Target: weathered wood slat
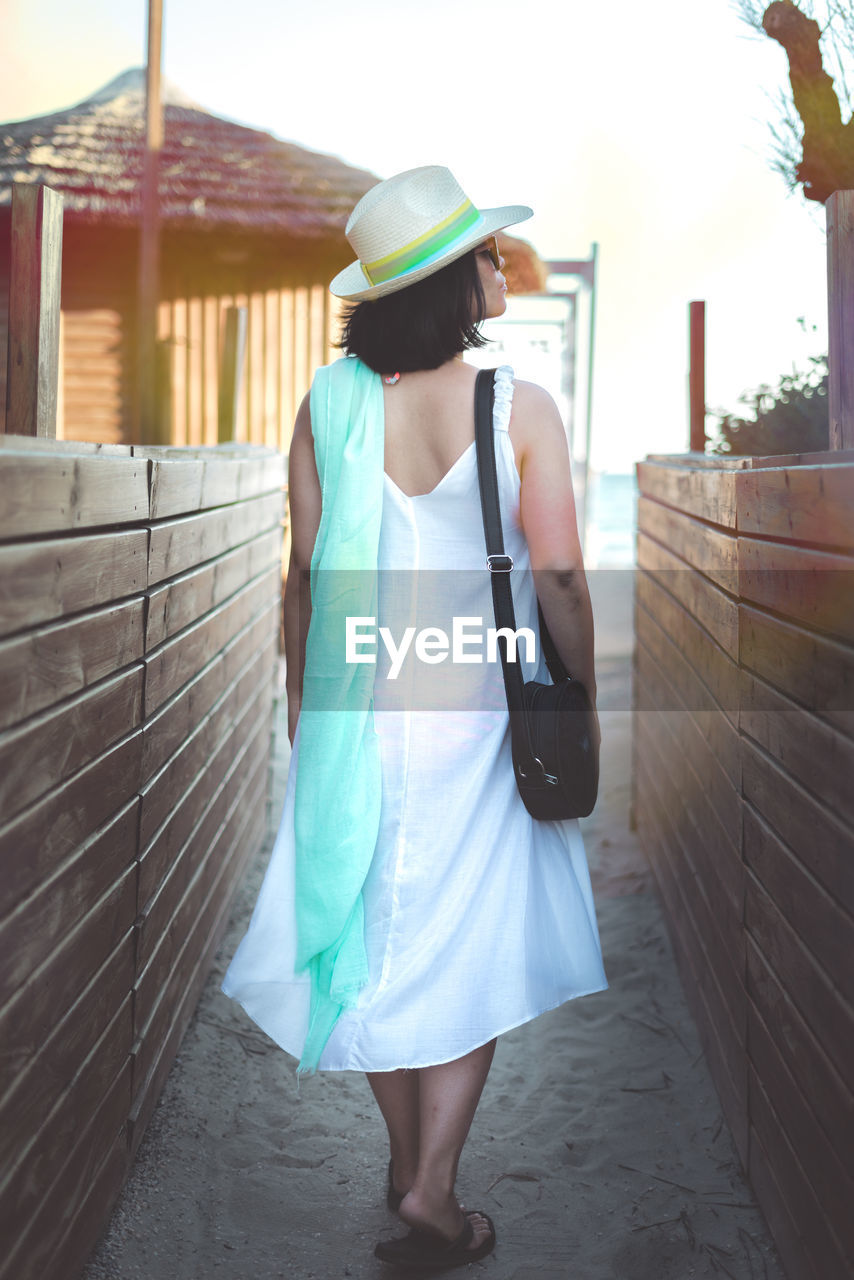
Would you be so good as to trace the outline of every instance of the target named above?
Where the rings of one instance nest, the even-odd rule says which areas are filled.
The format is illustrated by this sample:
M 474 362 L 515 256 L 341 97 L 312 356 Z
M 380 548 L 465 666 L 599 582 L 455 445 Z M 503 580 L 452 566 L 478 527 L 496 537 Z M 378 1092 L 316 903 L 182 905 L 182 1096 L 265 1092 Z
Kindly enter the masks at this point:
M 789 623 L 742 603 L 739 609 L 739 660 L 742 665 L 786 695 L 828 721 L 842 732 L 854 738 L 854 647 L 845 645 L 795 624 Z
M 67 1157 L 57 1177 L 42 1199 L 39 1209 L 26 1225 L 17 1219 L 14 1232 L 15 1247 L 6 1257 L 6 1266 L 0 1273 L 0 1280 L 37 1280 L 52 1273 L 59 1279 L 58 1262 L 52 1255 L 57 1238 L 71 1231 L 78 1209 L 88 1197 L 89 1189 L 105 1162 L 109 1159 L 111 1171 L 124 1172 L 128 1168 L 126 1125 L 130 1072 L 129 1060 L 107 1092 L 92 1099 L 92 1110 L 84 1114 L 89 1123 L 81 1126 L 79 1116 L 75 1116 L 77 1140 L 71 1149 L 66 1148 Z
M 147 652 L 218 605 L 270 565 L 280 565 L 281 529 L 274 528 L 215 560 L 154 588 L 148 594 L 145 647 Z
M 738 659 L 738 606 L 737 601 L 664 547 L 639 530 L 637 544 L 637 566 L 647 571 L 653 579 L 685 608 L 731 658 Z
M 792 1211 L 783 1197 L 769 1162 L 769 1158 L 756 1134 L 752 1132 L 750 1149 L 744 1162 L 749 1178 L 780 1254 L 785 1258 L 787 1280 L 823 1280 L 823 1276 L 817 1273 L 812 1262 L 806 1253 L 801 1233 L 803 1224 L 792 1216 Z
M 636 605 L 655 620 L 691 667 L 707 694 L 697 710 L 723 710 L 733 723 L 737 720 L 739 701 L 739 670 L 737 665 L 714 641 L 691 614 L 671 596 L 646 571 L 639 571 L 636 580 Z
M 148 580 L 151 585 L 218 556 L 264 531 L 280 525 L 283 515 L 282 493 L 277 492 L 200 514 L 171 519 L 151 528 Z
M 281 454 L 255 447 L 249 456 L 242 456 L 224 448 L 210 449 L 199 457 L 199 451 L 182 451 L 182 457 L 177 450 L 154 450 L 134 447 L 134 456 L 150 456 L 152 461 L 151 519 L 160 519 L 217 507 L 281 490 L 285 480 L 285 461 Z
M 852 849 L 854 845 L 854 832 L 829 811 L 826 805 L 806 791 L 754 742 L 745 737 L 741 744 L 743 791 L 745 799 L 780 835 L 784 834 L 787 845 L 809 871 L 841 906 L 854 916 L 854 878 L 851 874 Z
M 744 601 L 762 606 L 797 622 L 848 641 L 854 641 L 854 558 L 806 548 L 787 546 L 746 537 L 738 539 L 740 593 Z
M 198 723 L 235 679 L 257 660 L 271 670 L 276 657 L 279 611 L 278 604 L 274 603 L 239 631 L 191 681 L 146 720 L 143 727 L 143 752 L 141 784 L 147 782 L 191 734 Z
M 764 682 L 744 671 L 741 710 L 739 714 L 739 727 L 742 734 L 750 737 L 778 762 L 783 770 L 823 801 L 843 821 L 854 827 L 854 789 L 851 784 L 854 773 L 854 741 L 778 693 Z
M 638 490 L 640 494 L 694 517 L 725 528 L 736 529 L 736 470 L 700 467 L 688 469 L 684 466 L 668 465 L 664 463 L 644 462 L 637 465 Z
M 9 1071 L 10 1083 L 0 1102 L 0 1168 L 10 1168 L 77 1071 L 131 992 L 134 980 L 134 938 L 130 929 L 94 974 L 77 999 L 47 1027 L 38 1043 L 33 1042 L 32 1055 L 20 1064 L 14 1075 Z M 14 1024 L 14 1009 L 8 1022 L 6 1014 L 0 1015 L 0 1021 L 7 1032 Z
M 641 495 L 638 500 L 637 529 L 655 540 L 731 594 L 737 594 L 738 588 L 737 537 Z
M 154 896 L 140 903 L 137 961 L 141 969 L 145 969 L 151 957 L 166 939 L 168 922 L 190 883 L 220 837 L 221 828 L 237 796 L 241 793 L 247 777 L 258 764 L 269 757 L 271 734 L 271 719 L 268 707 L 259 712 L 253 705 L 251 722 L 243 728 L 243 739 L 237 731 L 222 743 L 206 775 L 209 785 L 207 794 L 193 795 L 192 791 L 183 800 L 173 822 L 164 828 L 161 839 L 152 846 L 142 861 L 143 867 L 147 858 L 153 858 L 166 873 L 156 876 L 146 870 L 141 872 L 145 886 L 156 885 Z M 168 859 L 163 857 L 162 846 L 165 840 L 171 849 Z M 138 1007 L 142 1010 L 140 991 L 146 980 L 141 980 L 138 989 Z M 172 833 L 173 824 L 178 834 Z
M 267 571 L 249 583 L 242 590 L 175 637 L 167 641 L 152 654 L 146 656 L 145 714 L 146 719 L 220 651 L 250 620 L 268 608 L 271 600 L 278 604 L 281 583 L 278 568 Z
M 31 451 L 4 449 L 0 451 L 0 539 L 15 539 L 35 534 L 137 523 L 149 518 L 147 461 L 104 454 L 93 456 L 70 454 L 58 458 Z
M 0 916 L 9 911 L 71 858 L 78 847 L 133 798 L 139 792 L 142 734 L 141 729 L 106 752 L 97 760 L 0 828 Z
M 37 887 L 35 892 L 0 922 L 0 953 L 5 958 L 0 973 L 0 1011 L 26 982 L 53 954 L 122 877 L 135 862 L 140 801 L 135 796 L 127 806 L 79 849 L 58 874 Z
M 264 826 L 263 812 L 257 809 L 248 818 L 235 843 L 242 851 L 223 864 L 223 874 L 214 886 L 187 942 L 187 949 L 198 957 L 194 966 L 182 965 L 176 971 L 134 1057 L 134 1099 L 129 1122 L 131 1152 L 136 1151 L 196 1005 L 212 961 L 228 922 L 231 903 L 249 860 L 263 838 Z M 260 799 L 261 791 L 257 797 L 251 797 L 247 807 L 251 811 L 253 800 Z
M 39 625 L 59 617 L 109 603 L 114 604 L 123 598 L 141 592 L 146 584 L 148 535 L 145 529 L 114 530 L 107 534 L 0 545 L 0 635 Z
M 31 452 L 51 457 L 79 454 L 86 456 L 106 456 L 128 458 L 132 457 L 132 448 L 128 445 L 26 436 L 10 433 L 0 435 L 0 450 L 10 450 L 14 452 Z
M 272 671 L 270 665 L 253 663 L 240 679 L 231 684 L 201 721 L 183 745 L 143 787 L 142 792 L 139 834 L 140 849 L 143 854 L 157 831 L 168 819 L 181 799 L 205 772 L 225 738 L 233 733 L 260 698 L 266 707 L 270 704 Z M 146 901 L 145 890 L 141 886 L 142 902 Z
M 771 1165 L 774 1179 L 779 1189 L 783 1210 L 793 1217 L 801 1237 L 801 1248 L 804 1261 L 813 1270 L 803 1272 L 813 1280 L 845 1274 L 846 1263 L 830 1230 L 825 1206 L 820 1203 L 787 1138 L 785 1130 L 770 1104 L 766 1091 L 754 1071 L 750 1071 L 750 1109 L 752 1123 L 750 1173 L 752 1179 L 754 1166 L 753 1146 L 758 1142 Z
M 818 547 L 854 550 L 854 464 L 832 466 L 800 466 L 769 470 L 761 469 L 742 472 L 736 482 L 739 530 L 747 534 L 760 534 L 765 537 L 795 541 Z
M 143 657 L 143 603 L 139 598 L 50 624 L 0 642 L 0 728 L 6 728 L 100 681 L 123 667 L 131 665 Z
M 59 706 L 30 718 L 21 725 L 0 734 L 0 811 L 8 819 L 101 754 L 141 723 L 143 668 L 140 664 L 98 684 Z
M 850 1173 L 854 1153 L 854 1098 L 850 1076 L 844 1078 L 837 1072 L 820 1043 L 780 983 L 755 941 L 748 938 L 747 961 L 748 1006 L 751 1020 L 748 1031 L 748 1050 L 753 1053 L 753 1025 L 760 1019 L 802 1095 L 807 1099 L 820 1125 Z
M 746 898 L 745 919 L 746 927 L 780 982 L 795 1004 L 812 1032 L 824 1047 L 836 1070 L 843 1075 L 849 1071 L 854 1051 L 854 1009 L 832 985 L 817 962 L 756 878 L 749 872 L 746 878 Z

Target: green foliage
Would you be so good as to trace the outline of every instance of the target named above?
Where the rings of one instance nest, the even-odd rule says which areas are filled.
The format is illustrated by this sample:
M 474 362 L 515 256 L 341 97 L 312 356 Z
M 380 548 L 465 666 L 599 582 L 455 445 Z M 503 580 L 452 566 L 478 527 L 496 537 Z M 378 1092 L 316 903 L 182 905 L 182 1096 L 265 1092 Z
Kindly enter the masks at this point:
M 712 443 L 711 452 L 727 455 L 771 456 L 790 453 L 802 453 L 827 450 L 829 441 L 828 380 L 828 361 L 826 356 L 810 357 L 811 368 L 806 372 L 796 372 L 782 376 L 776 389 L 763 385 L 739 398 L 752 412 L 752 418 L 714 412 L 719 438 Z

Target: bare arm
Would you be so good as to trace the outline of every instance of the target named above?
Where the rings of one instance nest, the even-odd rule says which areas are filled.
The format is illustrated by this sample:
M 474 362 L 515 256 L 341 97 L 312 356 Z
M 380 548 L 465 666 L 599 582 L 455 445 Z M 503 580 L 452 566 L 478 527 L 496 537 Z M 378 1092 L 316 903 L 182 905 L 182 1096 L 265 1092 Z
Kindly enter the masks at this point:
M 305 395 L 297 414 L 289 457 L 288 488 L 291 536 L 291 550 L 284 602 L 284 621 L 289 738 L 292 744 L 300 709 L 305 658 L 305 646 L 311 614 L 309 571 L 321 515 L 321 489 L 316 466 L 309 408 L 309 396 Z
M 566 669 L 584 684 L 593 703 L 596 696 L 592 611 L 578 531 L 567 443 L 563 424 L 553 399 L 541 388 L 523 382 L 516 385 L 510 429 L 521 478 L 520 519 L 528 543 L 539 601 L 550 633 Z

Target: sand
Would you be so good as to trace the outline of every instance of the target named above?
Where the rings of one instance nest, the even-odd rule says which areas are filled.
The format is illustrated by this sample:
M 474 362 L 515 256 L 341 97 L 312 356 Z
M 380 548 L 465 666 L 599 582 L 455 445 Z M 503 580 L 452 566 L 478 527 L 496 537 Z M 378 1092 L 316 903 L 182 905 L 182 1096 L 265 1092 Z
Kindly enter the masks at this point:
M 584 825 L 610 990 L 576 1000 L 502 1037 L 461 1165 L 458 1190 L 463 1203 L 492 1215 L 499 1239 L 494 1255 L 460 1273 L 502 1280 L 688 1280 L 694 1277 L 785 1280 L 767 1230 L 742 1172 L 689 1014 L 651 877 L 629 824 L 630 765 L 631 574 L 592 574 L 598 629 L 600 707 L 603 730 L 600 804 Z M 217 988 L 247 921 L 262 875 L 265 852 L 249 874 L 222 948 L 110 1225 L 85 1272 L 85 1280 L 313 1280 L 395 1280 L 402 1273 L 373 1259 L 374 1242 L 402 1230 L 384 1204 L 387 1155 L 383 1126 L 363 1075 L 323 1074 L 296 1085 L 294 1066 Z M 283 788 L 287 743 L 282 731 L 278 743 L 276 804 Z

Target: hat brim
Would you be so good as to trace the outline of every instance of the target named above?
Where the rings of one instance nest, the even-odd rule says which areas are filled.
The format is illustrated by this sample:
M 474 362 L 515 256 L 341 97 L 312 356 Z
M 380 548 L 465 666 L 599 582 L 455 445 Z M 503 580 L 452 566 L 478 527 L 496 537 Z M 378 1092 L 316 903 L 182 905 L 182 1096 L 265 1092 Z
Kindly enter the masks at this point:
M 437 272 L 445 266 L 461 257 L 490 235 L 532 217 L 533 210 L 527 206 L 514 205 L 481 210 L 478 225 L 440 257 L 387 281 L 371 285 L 359 261 L 352 263 L 337 274 L 329 285 L 330 292 L 339 298 L 353 302 L 371 300 L 399 291 Z

